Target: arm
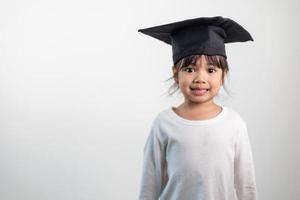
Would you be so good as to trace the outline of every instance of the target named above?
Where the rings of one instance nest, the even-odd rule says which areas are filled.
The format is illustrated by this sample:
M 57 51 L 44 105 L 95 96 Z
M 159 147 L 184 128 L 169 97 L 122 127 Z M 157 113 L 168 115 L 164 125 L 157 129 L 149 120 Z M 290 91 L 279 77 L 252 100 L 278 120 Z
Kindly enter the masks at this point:
M 149 134 L 146 142 L 144 148 L 144 152 L 143 165 L 141 183 L 139 195 L 139 200 L 158 200 L 161 192 L 163 189 L 167 181 L 165 155 L 164 145 L 162 143 L 159 139 L 157 135 L 158 128 L 156 126 L 152 126 L 152 128 Z
M 234 179 L 236 192 L 238 199 L 239 200 L 257 200 L 257 192 L 255 176 L 255 170 L 253 160 L 252 150 L 248 135 L 247 126 L 246 124 L 243 120 L 239 129 L 238 138 L 235 147 L 234 173 Z

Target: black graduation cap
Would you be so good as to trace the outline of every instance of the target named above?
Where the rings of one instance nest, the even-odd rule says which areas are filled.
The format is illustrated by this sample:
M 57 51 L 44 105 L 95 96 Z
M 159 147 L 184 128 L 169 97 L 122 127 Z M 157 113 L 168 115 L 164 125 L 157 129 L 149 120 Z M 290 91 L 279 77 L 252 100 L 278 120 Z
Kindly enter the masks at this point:
M 227 58 L 225 51 L 225 43 L 253 41 L 253 39 L 248 31 L 244 29 L 241 25 L 231 19 L 220 16 L 213 17 L 203 17 L 176 22 L 158 26 L 142 29 L 140 29 L 137 31 L 153 37 L 162 41 L 168 44 L 172 45 L 173 59 L 174 65 L 182 58 L 186 56 L 197 54 L 216 55 L 221 55 Z

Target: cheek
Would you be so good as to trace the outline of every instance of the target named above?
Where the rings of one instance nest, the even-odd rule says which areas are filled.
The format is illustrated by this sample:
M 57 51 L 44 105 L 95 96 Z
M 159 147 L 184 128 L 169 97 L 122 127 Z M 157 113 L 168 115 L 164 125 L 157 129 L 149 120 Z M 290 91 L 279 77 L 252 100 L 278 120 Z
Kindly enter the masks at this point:
M 179 83 L 181 87 L 189 87 L 191 83 L 192 79 L 189 77 L 180 77 L 179 79 Z
M 185 81 L 180 81 L 179 84 L 180 88 L 185 88 L 189 86 L 189 84 Z
M 215 81 L 210 84 L 214 85 L 212 86 L 216 88 L 219 87 L 220 87 L 221 83 L 220 81 Z
M 211 82 L 212 82 L 213 85 L 218 86 L 222 85 L 222 74 L 220 74 L 222 73 L 218 74 L 213 78 Z
M 212 88 L 213 92 L 218 92 L 220 89 L 222 85 L 221 86 L 221 82 L 215 82 Z

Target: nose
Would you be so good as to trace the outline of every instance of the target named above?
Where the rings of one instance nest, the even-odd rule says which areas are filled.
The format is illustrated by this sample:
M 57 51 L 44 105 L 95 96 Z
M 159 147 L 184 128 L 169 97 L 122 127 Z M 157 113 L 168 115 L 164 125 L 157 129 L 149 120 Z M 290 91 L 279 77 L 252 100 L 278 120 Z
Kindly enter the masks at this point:
M 193 81 L 195 83 L 205 83 L 206 81 L 205 76 L 205 72 L 201 72 L 201 70 L 197 70 L 199 71 L 197 72 Z

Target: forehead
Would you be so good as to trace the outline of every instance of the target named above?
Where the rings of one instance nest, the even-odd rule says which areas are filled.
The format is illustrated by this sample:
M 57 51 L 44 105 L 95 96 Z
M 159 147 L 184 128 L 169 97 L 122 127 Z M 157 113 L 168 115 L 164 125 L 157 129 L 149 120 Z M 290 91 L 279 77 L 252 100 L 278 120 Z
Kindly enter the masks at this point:
M 201 57 L 196 58 L 196 59 L 194 63 L 190 63 L 195 65 L 208 64 L 214 64 L 213 61 L 209 60 L 209 58 L 204 56 L 203 54 Z
M 211 63 L 208 59 L 207 62 L 205 59 L 201 60 L 198 59 L 196 62 L 192 62 L 187 65 L 186 67 L 191 66 L 199 68 L 204 67 L 217 67 L 217 65 L 212 62 Z

